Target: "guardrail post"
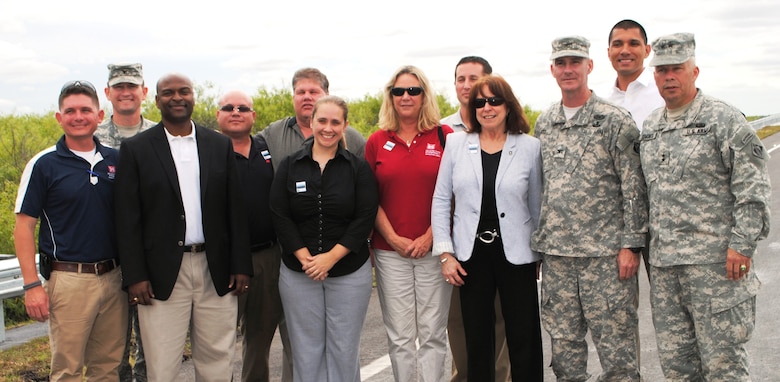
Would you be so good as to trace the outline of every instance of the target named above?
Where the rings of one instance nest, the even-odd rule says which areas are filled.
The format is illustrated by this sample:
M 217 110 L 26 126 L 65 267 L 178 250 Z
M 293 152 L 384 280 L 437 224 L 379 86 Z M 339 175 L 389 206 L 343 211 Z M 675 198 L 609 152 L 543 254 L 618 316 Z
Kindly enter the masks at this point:
M 6 339 L 6 335 L 4 317 L 4 302 L 1 298 L 0 301 L 0 342 L 4 342 Z

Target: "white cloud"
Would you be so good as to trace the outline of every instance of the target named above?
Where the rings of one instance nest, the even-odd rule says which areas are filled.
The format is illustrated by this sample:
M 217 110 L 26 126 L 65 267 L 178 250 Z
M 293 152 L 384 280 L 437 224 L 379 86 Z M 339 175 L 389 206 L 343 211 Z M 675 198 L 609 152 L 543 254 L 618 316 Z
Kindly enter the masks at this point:
M 607 35 L 612 24 L 627 17 L 644 24 L 651 40 L 663 34 L 685 31 L 697 34 L 697 62 L 703 72 L 697 84 L 707 93 L 735 104 L 750 115 L 780 112 L 777 102 L 780 97 L 780 52 L 775 45 L 780 4 L 773 0 L 751 0 L 734 3 L 730 0 L 661 0 L 630 9 L 624 1 L 585 2 L 572 0 L 528 3 L 506 0 L 482 3 L 471 0 L 455 0 L 447 2 L 419 1 L 410 3 L 331 0 L 200 2 L 137 0 L 130 5 L 93 0 L 77 0 L 66 2 L 0 0 L 0 50 L 5 60 L 0 61 L 0 100 L 0 113 L 14 111 L 7 106 L 8 99 L 17 110 L 48 111 L 61 84 L 76 77 L 104 85 L 109 62 L 142 62 L 150 89 L 161 75 L 174 70 L 189 75 L 198 83 L 212 82 L 220 90 L 238 89 L 253 93 L 259 88 L 289 87 L 293 71 L 310 65 L 321 69 L 331 80 L 331 93 L 354 99 L 379 92 L 396 68 L 409 63 L 419 67 L 429 76 L 435 88 L 455 100 L 452 78 L 455 62 L 464 55 L 481 55 L 490 61 L 496 73 L 506 77 L 523 103 L 541 110 L 561 96 L 549 72 L 550 40 L 561 35 L 578 34 L 591 39 L 595 68 L 590 78 L 591 87 L 598 91 L 615 79 L 606 55 Z

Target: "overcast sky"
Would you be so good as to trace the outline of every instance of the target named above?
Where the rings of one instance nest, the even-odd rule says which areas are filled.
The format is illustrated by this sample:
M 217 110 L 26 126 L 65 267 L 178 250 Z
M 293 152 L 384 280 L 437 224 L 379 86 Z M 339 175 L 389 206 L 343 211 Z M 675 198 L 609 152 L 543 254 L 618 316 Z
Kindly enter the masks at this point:
M 293 71 L 308 66 L 320 68 L 331 81 L 330 93 L 350 99 L 377 94 L 399 66 L 410 64 L 424 70 L 436 89 L 455 103 L 453 79 L 455 62 L 465 55 L 482 55 L 492 64 L 495 73 L 507 78 L 522 103 L 539 110 L 560 99 L 560 92 L 549 71 L 550 42 L 556 37 L 575 34 L 589 38 L 595 67 L 588 84 L 599 95 L 614 81 L 615 74 L 607 57 L 607 38 L 611 26 L 625 17 L 643 23 L 651 41 L 663 34 L 686 32 L 695 33 L 699 88 L 740 108 L 747 116 L 780 113 L 780 3 L 776 0 L 660 0 L 643 2 L 563 0 L 558 1 L 474 0 L 360 1 L 356 0 L 230 1 L 133 0 L 125 2 L 77 0 L 68 1 L 0 0 L 0 114 L 54 111 L 59 88 L 67 81 L 81 78 L 104 88 L 110 62 L 142 62 L 151 98 L 156 80 L 165 73 L 179 72 L 190 76 L 196 84 L 213 83 L 219 92 L 238 88 L 254 95 L 259 87 L 274 88 L 289 87 Z

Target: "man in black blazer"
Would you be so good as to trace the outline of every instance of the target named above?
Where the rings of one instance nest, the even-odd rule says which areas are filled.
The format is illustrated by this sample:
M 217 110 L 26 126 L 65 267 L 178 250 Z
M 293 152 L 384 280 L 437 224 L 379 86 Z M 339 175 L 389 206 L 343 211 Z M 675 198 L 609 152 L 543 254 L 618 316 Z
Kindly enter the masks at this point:
M 123 286 L 127 288 L 130 303 L 139 305 L 139 318 L 147 359 L 149 381 L 171 381 L 177 379 L 185 340 L 191 324 L 192 351 L 197 380 L 231 381 L 237 310 L 236 296 L 247 290 L 252 272 L 246 215 L 242 203 L 233 149 L 229 138 L 192 122 L 194 95 L 191 79 L 178 74 L 168 74 L 157 82 L 156 104 L 162 115 L 161 124 L 122 142 L 116 184 L 116 214 L 119 251 L 123 269 Z

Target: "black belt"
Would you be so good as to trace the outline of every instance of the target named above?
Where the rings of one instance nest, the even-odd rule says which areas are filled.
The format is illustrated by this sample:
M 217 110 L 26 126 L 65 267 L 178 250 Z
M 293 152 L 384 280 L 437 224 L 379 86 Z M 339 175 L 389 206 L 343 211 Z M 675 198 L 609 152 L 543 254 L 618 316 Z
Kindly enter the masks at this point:
M 185 252 L 189 252 L 193 253 L 198 252 L 204 252 L 206 249 L 206 244 L 204 243 L 199 243 L 195 244 L 185 245 Z
M 114 259 L 110 259 L 94 263 L 82 263 L 74 262 L 52 261 L 52 270 L 61 271 L 101 275 L 115 269 L 119 264 L 118 260 Z
M 258 244 L 255 244 L 250 247 L 251 252 L 256 252 L 264 250 L 272 247 L 276 244 L 276 240 L 271 240 L 266 242 Z

